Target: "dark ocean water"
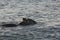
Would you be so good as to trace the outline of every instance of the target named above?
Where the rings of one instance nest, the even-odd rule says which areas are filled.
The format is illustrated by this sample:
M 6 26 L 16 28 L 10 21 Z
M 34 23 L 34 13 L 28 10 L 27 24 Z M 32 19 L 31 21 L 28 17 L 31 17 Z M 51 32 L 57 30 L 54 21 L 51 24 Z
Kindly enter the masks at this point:
M 6 27 L 8 28 L 4 27 L 1 27 L 0 32 L 0 40 L 60 40 L 60 28 L 57 28 L 53 26 L 44 27 L 47 25 L 43 26 L 45 24 L 39 25 L 37 24 L 35 25 L 31 26 L 33 25 L 27 26 L 23 26 L 11 27 Z
M 0 22 L 13 22 L 11 23 L 18 22 L 17 24 L 21 22 L 22 18 L 25 17 L 30 18 L 36 21 L 38 23 L 35 25 L 22 26 L 12 27 L 6 27 L 0 26 L 0 40 L 60 40 L 60 0 L 0 0 Z M 1 26 L 1 23 L 0 24 Z

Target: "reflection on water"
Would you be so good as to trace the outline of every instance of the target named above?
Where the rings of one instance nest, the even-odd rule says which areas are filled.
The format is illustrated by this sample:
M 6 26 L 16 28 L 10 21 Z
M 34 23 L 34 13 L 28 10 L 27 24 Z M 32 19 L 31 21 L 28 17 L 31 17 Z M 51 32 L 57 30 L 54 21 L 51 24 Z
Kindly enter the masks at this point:
M 11 27 L 4 27 L 0 26 L 0 40 L 60 40 L 60 0 L 1 0 L 0 3 L 0 22 L 4 22 L 2 23 L 7 22 L 12 22 L 10 21 L 16 22 L 14 21 L 20 22 L 22 18 L 22 16 L 31 18 L 32 19 L 38 22 L 36 25 L 23 26 Z
M 40 40 L 47 39 L 51 39 L 49 40 L 58 39 L 56 40 L 60 39 L 59 37 L 60 35 L 59 36 L 60 30 L 60 28 L 56 28 L 53 26 L 48 26 L 48 28 L 46 27 L 42 27 L 41 25 L 37 24 L 35 25 L 31 26 L 33 25 L 27 26 L 23 26 L 11 27 L 4 28 L 2 27 L 4 29 L 0 29 L 0 40 L 38 40 L 42 39 Z M 43 23 L 42 25 L 44 25 Z M 45 24 L 45 26 L 46 26 L 46 25 Z M 35 26 L 36 26 L 36 27 L 35 28 Z M 41 28 L 38 28 L 39 27 Z

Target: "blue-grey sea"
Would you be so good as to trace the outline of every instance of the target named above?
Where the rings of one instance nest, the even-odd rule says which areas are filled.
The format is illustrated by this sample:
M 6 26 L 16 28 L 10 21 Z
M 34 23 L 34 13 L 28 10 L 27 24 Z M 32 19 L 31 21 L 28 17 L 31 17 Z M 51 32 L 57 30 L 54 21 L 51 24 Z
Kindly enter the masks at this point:
M 60 40 L 60 0 L 0 0 L 0 35 L 0 40 Z M 8 23 L 12 23 L 19 24 L 22 20 L 23 17 L 29 18 L 34 20 L 38 23 L 34 25 L 23 26 L 11 27 L 5 27 L 1 26 L 3 24 Z

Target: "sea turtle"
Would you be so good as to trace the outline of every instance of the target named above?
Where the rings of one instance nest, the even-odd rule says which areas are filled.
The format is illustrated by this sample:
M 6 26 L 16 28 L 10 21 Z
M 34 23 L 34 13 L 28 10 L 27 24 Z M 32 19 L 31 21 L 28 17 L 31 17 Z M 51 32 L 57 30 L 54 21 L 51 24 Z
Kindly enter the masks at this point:
M 20 24 L 19 22 L 19 25 L 25 25 L 23 26 L 28 25 L 33 25 L 37 23 L 37 22 L 31 19 L 27 18 L 23 18 L 23 20 Z

